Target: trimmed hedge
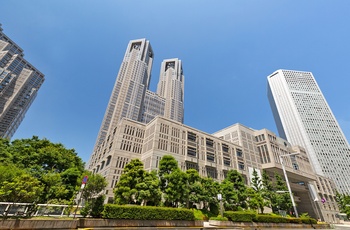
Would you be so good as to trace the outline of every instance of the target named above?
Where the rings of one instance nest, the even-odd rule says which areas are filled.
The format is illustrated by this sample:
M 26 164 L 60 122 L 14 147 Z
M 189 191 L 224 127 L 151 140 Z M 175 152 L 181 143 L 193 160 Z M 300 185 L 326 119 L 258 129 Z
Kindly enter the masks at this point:
M 288 219 L 280 216 L 262 215 L 256 215 L 254 219 L 253 220 L 254 222 L 271 223 L 287 223 L 289 222 Z
M 223 215 L 229 219 L 230 221 L 237 222 L 251 222 L 255 219 L 256 215 L 256 214 L 251 212 L 235 211 L 225 211 Z
M 228 221 L 228 218 L 227 217 L 223 217 L 220 215 L 216 216 L 218 217 L 211 217 L 209 220 L 224 221 Z
M 303 217 L 301 218 L 300 218 L 302 222 L 302 223 L 307 224 L 317 224 L 317 220 L 312 218 L 307 217 Z
M 291 218 L 288 218 L 289 223 L 302 224 L 302 220 L 299 218 L 289 217 Z
M 131 206 L 123 205 L 107 204 L 104 205 L 103 218 L 116 219 L 123 219 L 146 220 L 195 220 L 194 214 L 192 210 L 180 208 L 153 207 L 149 206 Z
M 224 212 L 224 217 L 227 217 L 230 221 L 237 222 L 251 222 L 272 223 L 288 223 L 303 224 L 301 223 L 308 224 L 317 224 L 317 220 L 308 217 L 296 218 L 291 217 L 289 218 L 284 217 L 280 216 L 264 214 L 257 214 L 252 212 L 236 211 L 228 211 Z

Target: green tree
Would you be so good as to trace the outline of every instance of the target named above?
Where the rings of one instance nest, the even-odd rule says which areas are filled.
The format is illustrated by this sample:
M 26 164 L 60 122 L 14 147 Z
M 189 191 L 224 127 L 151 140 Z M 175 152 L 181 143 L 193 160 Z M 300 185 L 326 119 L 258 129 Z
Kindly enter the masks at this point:
M 118 204 L 136 204 L 139 202 L 138 197 L 138 189 L 142 189 L 137 187 L 138 184 L 143 182 L 146 177 L 147 173 L 146 172 L 143 168 L 143 163 L 138 159 L 133 159 L 126 165 L 118 183 L 116 184 L 114 192 L 115 196 L 115 202 Z
M 186 171 L 186 173 L 188 177 L 188 190 L 189 194 L 188 197 L 188 202 L 187 206 L 188 208 L 193 206 L 193 204 L 198 203 L 200 203 L 202 200 L 204 191 L 203 190 L 202 181 L 200 176 L 197 170 L 193 169 L 190 169 Z
M 219 212 L 219 202 L 217 198 L 217 196 L 221 191 L 220 184 L 211 178 L 210 178 L 205 177 L 201 179 L 201 183 L 203 188 L 203 193 L 201 199 L 203 201 L 204 209 L 209 211 L 217 215 Z
M 55 144 L 46 139 L 40 139 L 34 135 L 31 139 L 20 139 L 10 142 L 5 139 L 0 139 L 0 162 L 4 167 L 12 167 L 11 165 L 23 170 L 30 175 L 38 179 L 44 187 L 44 191 L 41 196 L 38 197 L 38 201 L 43 202 L 50 200 L 71 200 L 75 193 L 77 182 L 77 178 L 80 177 L 84 169 L 84 164 L 80 157 L 78 157 L 74 149 L 67 149 L 61 144 Z M 7 180 L 6 181 L 11 182 L 11 180 Z M 12 169 L 8 169 L 10 172 Z
M 160 180 L 161 184 L 161 188 L 162 192 L 164 192 L 168 182 L 166 177 L 174 171 L 178 169 L 179 169 L 178 164 L 178 163 L 174 157 L 170 155 L 164 155 L 161 159 L 159 165 L 159 169 L 158 173 Z
M 44 175 L 43 175 L 41 179 L 44 185 L 44 191 L 45 199 L 40 201 L 40 202 L 51 203 L 48 201 L 53 200 L 69 200 L 70 197 L 67 197 L 68 193 L 69 195 L 69 191 L 66 187 L 66 186 L 63 182 L 60 173 L 50 172 Z
M 165 203 L 164 201 L 165 206 L 174 207 L 178 207 L 179 205 L 186 206 L 184 205 L 188 200 L 188 196 L 189 192 L 188 187 L 188 175 L 184 172 L 179 169 L 175 169 L 175 170 L 165 176 L 164 178 L 167 182 L 167 183 L 164 190 L 164 197 Z
M 6 139 L 0 138 L 0 162 L 3 166 L 4 165 L 12 164 L 11 159 L 11 155 L 9 151 L 10 144 L 8 140 Z
M 265 169 L 264 171 L 263 169 L 262 178 L 262 183 L 263 187 L 262 191 L 262 195 L 266 203 L 265 204 L 266 206 L 271 208 L 274 212 L 275 211 L 274 207 L 277 205 L 273 205 L 276 203 L 275 189 L 273 185 L 272 181 L 269 176 Z
M 188 175 L 180 170 L 178 166 L 178 163 L 174 157 L 170 155 L 164 155 L 160 161 L 159 166 L 159 172 L 158 172 L 161 184 L 161 190 L 163 194 L 164 205 L 171 207 L 178 207 L 179 205 L 183 205 L 188 202 L 189 195 L 188 184 Z
M 28 203 L 36 201 L 38 197 L 43 193 L 43 187 L 39 180 L 26 173 L 21 173 L 23 174 L 17 175 L 10 180 L 4 181 L 0 187 L 0 200 L 2 201 L 9 202 Z
M 267 202 L 265 202 L 263 195 L 264 192 L 262 180 L 260 178 L 257 172 L 254 167 L 254 169 L 252 175 L 253 175 L 251 183 L 251 187 L 247 189 L 248 197 L 249 197 L 248 202 L 250 208 L 252 209 L 256 209 L 260 210 L 261 213 L 263 213 L 265 205 L 267 205 Z
M 104 190 L 107 185 L 107 181 L 106 180 L 102 175 L 98 174 L 93 174 L 89 171 L 85 171 L 82 175 L 80 179 L 78 180 L 80 184 L 82 180 L 85 175 L 88 176 L 88 180 L 83 190 L 83 192 L 82 194 L 84 199 L 87 200 L 92 199 L 96 197 Z
M 348 218 L 350 218 L 350 197 L 349 195 L 341 194 L 337 192 L 336 195 L 336 200 L 340 210 L 340 212 L 345 213 L 346 213 Z
M 222 196 L 225 203 L 224 202 L 225 208 L 225 210 L 234 210 L 234 211 L 242 209 L 247 208 L 247 189 L 242 176 L 237 170 L 230 170 L 227 175 L 227 176 L 221 184 Z
M 277 207 L 275 208 L 283 210 L 290 211 L 293 206 L 292 205 L 289 192 L 288 191 L 288 187 L 287 189 L 286 183 L 279 174 L 275 173 L 275 178 L 276 182 L 275 187 L 275 204 Z M 277 191 L 282 191 L 279 193 L 277 193 Z
M 160 188 L 160 182 L 157 175 L 155 171 L 150 172 L 150 173 L 146 172 L 143 181 L 142 181 L 135 185 L 138 192 L 137 197 L 138 202 L 142 205 L 145 206 L 148 204 L 155 206 L 159 205 L 161 201 L 161 196 L 162 194 Z
M 103 205 L 105 197 L 104 195 L 101 195 L 101 193 L 105 188 L 107 186 L 107 182 L 106 180 L 102 175 L 98 174 L 93 174 L 89 171 L 85 171 L 79 181 L 80 182 L 82 181 L 84 176 L 88 176 L 88 179 L 86 184 L 84 188 L 81 192 L 81 196 L 85 201 L 85 205 L 81 212 L 83 216 L 87 216 L 89 215 L 93 217 L 101 217 L 101 214 L 103 210 Z

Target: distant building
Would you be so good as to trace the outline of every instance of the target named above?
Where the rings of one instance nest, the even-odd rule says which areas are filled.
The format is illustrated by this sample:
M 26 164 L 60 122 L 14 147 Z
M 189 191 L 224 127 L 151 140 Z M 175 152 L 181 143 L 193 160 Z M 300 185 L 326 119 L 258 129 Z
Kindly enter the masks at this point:
M 184 106 L 183 102 L 184 88 L 184 78 L 181 60 L 176 58 L 164 60 L 161 67 L 160 76 L 157 93 L 149 91 L 149 87 L 154 54 L 149 41 L 145 39 L 138 39 L 136 40 L 131 40 L 128 45 L 108 104 L 97 138 L 91 158 L 91 159 L 100 154 L 101 150 L 113 133 L 118 123 L 122 118 L 126 118 L 144 123 L 148 123 L 158 115 L 181 122 L 184 120 Z
M 44 75 L 26 60 L 24 58 L 23 50 L 14 42 L 9 37 L 4 34 L 0 23 L 0 137 L 10 139 L 14 134 L 24 118 L 27 111 L 34 100 L 44 80 Z
M 283 138 L 287 140 L 294 145 L 298 145 L 305 148 L 314 170 L 318 175 L 331 178 L 335 183 L 337 191 L 344 194 L 350 194 L 350 150 L 349 145 L 338 123 L 311 72 L 307 72 L 286 70 L 279 70 L 267 77 L 268 81 L 268 96 L 279 134 Z

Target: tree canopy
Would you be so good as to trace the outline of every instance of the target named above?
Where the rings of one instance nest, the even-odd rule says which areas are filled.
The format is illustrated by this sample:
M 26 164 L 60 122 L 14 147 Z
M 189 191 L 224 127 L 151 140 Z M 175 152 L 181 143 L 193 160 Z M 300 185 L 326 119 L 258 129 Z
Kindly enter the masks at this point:
M 0 139 L 0 173 L 0 190 L 0 196 L 2 201 L 15 202 L 32 202 L 34 201 L 44 203 L 52 200 L 56 200 L 68 202 L 75 194 L 76 187 L 79 183 L 78 181 L 84 169 L 84 164 L 82 160 L 77 154 L 74 149 L 68 149 L 59 143 L 53 143 L 46 139 L 39 139 L 36 135 L 29 139 L 18 139 L 11 142 L 6 139 Z

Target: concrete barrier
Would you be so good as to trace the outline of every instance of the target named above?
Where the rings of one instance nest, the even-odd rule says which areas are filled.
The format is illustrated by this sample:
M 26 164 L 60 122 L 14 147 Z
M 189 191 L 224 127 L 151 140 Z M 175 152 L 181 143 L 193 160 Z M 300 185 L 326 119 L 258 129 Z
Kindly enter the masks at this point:
M 204 229 L 203 225 L 203 221 L 159 220 L 129 220 L 103 219 L 80 218 L 82 219 L 66 220 L 61 220 L 57 219 L 53 220 L 21 219 L 14 219 L 0 220 L 0 230 L 12 230 L 16 229 L 23 230 L 44 230 L 48 229 L 65 230 L 70 230 L 82 228 L 88 228 L 92 229 L 97 228 L 112 229 L 128 227 L 128 230 L 168 229 L 167 228 L 174 230 L 178 228 L 184 230 L 193 228 Z M 331 228 L 329 224 L 319 224 L 315 225 L 299 224 L 273 223 L 264 223 L 242 222 L 220 221 L 210 220 L 209 224 L 212 229 L 232 228 L 239 229 L 265 229 L 269 228 L 296 229 L 306 229 L 308 228 L 327 229 Z
M 331 228 L 329 224 L 303 224 L 283 223 L 266 223 L 246 222 L 241 222 L 223 221 L 209 220 L 209 225 L 213 226 L 214 227 L 230 227 L 248 229 L 252 228 L 255 229 L 277 228 L 282 229 L 305 229 L 309 228 L 312 229 L 316 228 L 317 229 L 329 229 Z
M 170 220 L 127 220 L 105 219 L 99 219 L 81 218 L 83 219 L 69 220 L 47 220 L 25 219 L 14 219 L 0 220 L 0 229 L 3 230 L 21 229 L 22 230 L 36 229 L 40 230 L 49 229 L 66 229 L 91 228 L 96 228 L 100 227 L 104 228 L 109 227 L 135 227 L 137 228 L 150 227 L 203 227 L 203 221 L 192 221 Z
M 77 229 L 78 221 L 79 220 L 47 220 L 25 219 L 8 219 L 6 220 L 0 220 L 0 229 L 5 230 L 20 229 L 25 230 L 34 229 L 38 229 L 42 230 L 47 229 Z

